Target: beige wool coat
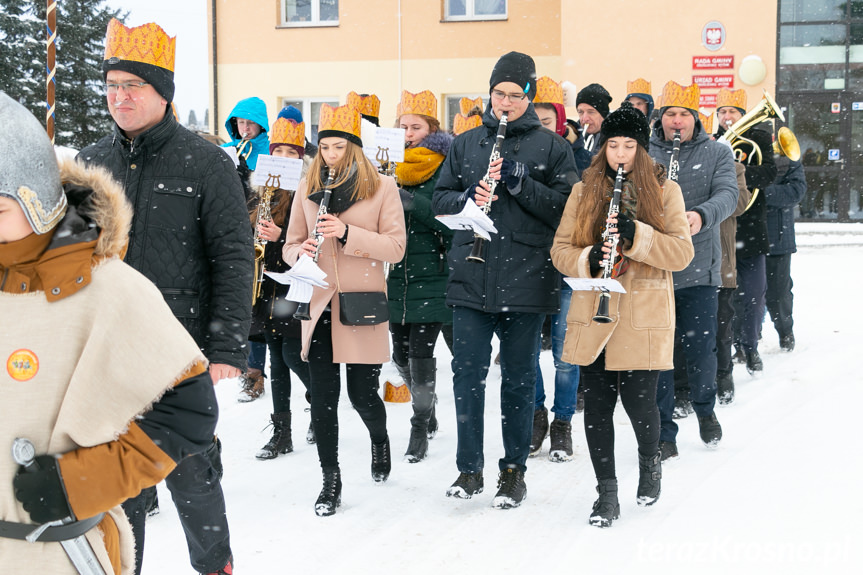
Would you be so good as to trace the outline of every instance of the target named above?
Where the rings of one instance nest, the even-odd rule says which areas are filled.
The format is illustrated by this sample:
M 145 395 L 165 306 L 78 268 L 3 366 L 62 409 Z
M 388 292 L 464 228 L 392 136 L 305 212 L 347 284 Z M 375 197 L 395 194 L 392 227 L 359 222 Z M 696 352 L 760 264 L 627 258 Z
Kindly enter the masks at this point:
M 326 238 L 320 249 L 318 265 L 326 275 L 327 288 L 315 287 L 310 305 L 311 320 L 302 322 L 302 358 L 308 360 L 309 347 L 315 326 L 327 306 L 331 307 L 334 363 L 381 364 L 390 361 L 389 322 L 371 326 L 347 326 L 339 322 L 339 308 L 338 287 L 345 292 L 386 291 L 385 264 L 398 262 L 403 258 L 406 244 L 405 218 L 397 187 L 392 177 L 381 175 L 378 189 L 372 197 L 356 202 L 337 217 L 349 227 L 347 243 L 343 246 L 336 238 Z M 300 246 L 314 231 L 319 205 L 307 198 L 307 181 L 303 178 L 294 197 L 283 256 L 288 265 L 294 265 L 302 252 Z
M 566 362 L 582 366 L 592 364 L 605 348 L 605 369 L 613 371 L 642 370 L 665 370 L 673 368 L 673 341 L 675 325 L 675 311 L 672 272 L 685 269 L 694 255 L 683 199 L 679 185 L 667 179 L 662 187 L 666 230 L 663 234 L 644 222 L 637 221 L 634 242 L 626 241 L 622 253 L 630 260 L 628 269 L 618 280 L 626 290 L 626 294 L 612 293 L 608 309 L 613 322 L 601 324 L 591 320 L 598 310 L 599 291 L 573 291 L 562 358 Z M 552 262 L 564 276 L 591 278 L 588 256 L 593 245 L 574 245 L 572 240 L 579 203 L 584 190 L 581 182 L 573 187 L 551 250 Z

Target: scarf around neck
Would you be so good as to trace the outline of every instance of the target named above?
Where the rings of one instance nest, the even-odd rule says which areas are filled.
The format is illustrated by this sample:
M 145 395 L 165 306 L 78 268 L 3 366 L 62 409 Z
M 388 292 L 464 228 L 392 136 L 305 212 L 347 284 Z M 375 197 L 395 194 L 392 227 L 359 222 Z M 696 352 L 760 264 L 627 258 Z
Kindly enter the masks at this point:
M 423 183 L 429 180 L 445 159 L 444 155 L 424 147 L 406 148 L 404 162 L 398 163 L 396 167 L 396 178 L 400 185 L 407 186 L 415 186 Z

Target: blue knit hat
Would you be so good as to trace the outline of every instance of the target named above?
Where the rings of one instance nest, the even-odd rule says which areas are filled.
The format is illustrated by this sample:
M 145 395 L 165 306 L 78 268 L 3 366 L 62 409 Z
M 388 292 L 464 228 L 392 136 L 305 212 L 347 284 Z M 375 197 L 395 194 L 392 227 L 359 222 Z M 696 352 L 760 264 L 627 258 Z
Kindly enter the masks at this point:
M 294 121 L 296 124 L 303 123 L 303 118 L 302 113 L 295 107 L 289 105 L 283 108 L 278 114 L 278 118 L 283 118 Z

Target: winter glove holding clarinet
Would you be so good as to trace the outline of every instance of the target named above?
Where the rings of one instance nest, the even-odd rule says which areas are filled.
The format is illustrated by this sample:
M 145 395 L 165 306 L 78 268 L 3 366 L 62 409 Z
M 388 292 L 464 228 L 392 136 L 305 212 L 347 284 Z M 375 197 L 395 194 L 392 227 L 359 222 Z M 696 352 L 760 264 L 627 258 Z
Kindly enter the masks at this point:
M 50 455 L 37 456 L 29 467 L 20 466 L 13 480 L 14 495 L 21 503 L 35 523 L 42 524 L 73 516 L 66 494 L 57 459 Z
M 527 169 L 526 165 L 520 162 L 509 160 L 504 158 L 500 169 L 501 179 L 511 195 L 518 195 L 521 191 L 522 182 L 527 173 Z

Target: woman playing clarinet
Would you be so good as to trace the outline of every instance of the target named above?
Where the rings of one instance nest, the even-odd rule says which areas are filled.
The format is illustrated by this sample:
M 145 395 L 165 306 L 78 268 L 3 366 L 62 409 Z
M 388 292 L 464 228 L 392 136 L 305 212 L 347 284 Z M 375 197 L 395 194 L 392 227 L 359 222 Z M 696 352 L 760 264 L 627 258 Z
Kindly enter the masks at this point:
M 596 321 L 599 303 L 604 294 L 598 291 L 573 291 L 562 360 L 581 366 L 581 383 L 585 399 L 585 433 L 597 481 L 598 498 L 588 521 L 597 527 L 609 527 L 619 516 L 618 490 L 615 467 L 613 413 L 619 394 L 637 438 L 639 462 L 638 505 L 651 506 L 660 496 L 659 415 L 655 401 L 659 371 L 673 368 L 674 309 L 672 271 L 684 269 L 694 255 L 680 187 L 666 177 L 664 166 L 656 165 L 648 155 L 649 127 L 643 114 L 626 102 L 606 118 L 602 126 L 603 146 L 571 193 L 551 250 L 553 264 L 566 276 L 586 278 L 611 277 L 620 282 L 626 293 L 611 293 L 606 321 Z M 619 207 L 610 206 L 616 173 L 623 165 Z M 614 264 L 610 274 L 602 273 L 610 259 Z M 612 256 L 610 247 L 616 243 L 617 253 Z

